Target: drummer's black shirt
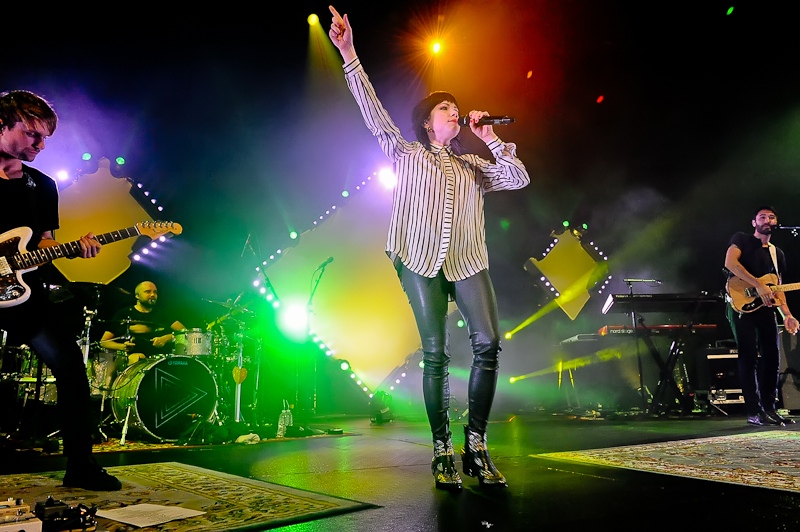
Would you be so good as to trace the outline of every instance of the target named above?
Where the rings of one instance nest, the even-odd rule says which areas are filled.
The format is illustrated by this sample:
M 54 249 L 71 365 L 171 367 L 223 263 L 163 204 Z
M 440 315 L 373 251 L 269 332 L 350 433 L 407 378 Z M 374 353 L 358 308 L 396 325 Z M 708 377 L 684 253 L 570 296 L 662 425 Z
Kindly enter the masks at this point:
M 133 322 L 142 321 L 150 328 L 151 332 L 138 334 L 132 333 L 132 340 L 137 347 L 130 352 L 142 353 L 148 356 L 163 353 L 171 349 L 171 343 L 167 346 L 155 347 L 152 344 L 153 339 L 173 332 L 170 325 L 177 320 L 168 317 L 162 307 L 155 306 L 150 313 L 143 313 L 134 306 L 130 306 L 119 310 L 115 313 L 107 330 L 113 333 L 115 337 L 127 336 L 127 328 L 125 321 L 129 319 Z

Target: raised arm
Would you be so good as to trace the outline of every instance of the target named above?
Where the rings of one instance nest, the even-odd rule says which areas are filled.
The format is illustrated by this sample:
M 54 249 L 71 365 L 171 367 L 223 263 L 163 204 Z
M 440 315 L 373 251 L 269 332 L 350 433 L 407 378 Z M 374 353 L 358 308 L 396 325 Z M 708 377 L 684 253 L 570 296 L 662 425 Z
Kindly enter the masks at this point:
M 345 64 L 349 63 L 357 57 L 353 44 L 352 30 L 346 13 L 342 18 L 333 6 L 328 6 L 333 18 L 329 35 L 335 46 L 339 49 Z
M 353 47 L 351 26 L 346 14 L 343 19 L 331 5 L 330 9 L 333 17 L 329 35 L 333 43 L 340 51 L 345 62 L 344 67 L 346 82 L 360 109 L 366 125 L 371 132 L 377 139 L 383 151 L 392 162 L 396 162 L 401 155 L 412 150 L 412 145 L 405 140 L 378 98 L 372 85 L 362 67 Z

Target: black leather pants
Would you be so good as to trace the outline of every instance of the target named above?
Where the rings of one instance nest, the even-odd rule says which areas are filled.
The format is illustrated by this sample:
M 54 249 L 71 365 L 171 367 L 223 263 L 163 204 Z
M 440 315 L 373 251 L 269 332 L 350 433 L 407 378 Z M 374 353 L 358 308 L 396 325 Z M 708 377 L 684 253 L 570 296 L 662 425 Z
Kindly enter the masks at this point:
M 441 271 L 435 278 L 427 278 L 414 273 L 402 266 L 399 271 L 401 282 L 413 310 L 422 342 L 424 367 L 423 372 L 423 391 L 427 413 L 434 440 L 445 441 L 449 436 L 449 394 L 448 366 L 450 359 L 446 323 L 447 319 L 448 295 L 453 297 L 464 319 L 473 351 L 473 360 L 469 383 L 469 428 L 484 435 L 496 387 L 498 368 L 498 353 L 500 349 L 498 315 L 495 293 L 488 272 L 484 270 L 464 280 L 449 282 Z

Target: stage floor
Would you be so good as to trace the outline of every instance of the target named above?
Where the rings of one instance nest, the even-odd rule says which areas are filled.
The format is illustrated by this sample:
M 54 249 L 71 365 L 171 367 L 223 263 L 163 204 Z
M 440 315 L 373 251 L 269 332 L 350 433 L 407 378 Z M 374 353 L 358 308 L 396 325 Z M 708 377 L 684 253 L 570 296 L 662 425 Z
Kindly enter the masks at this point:
M 622 469 L 558 462 L 534 456 L 544 453 L 599 448 L 776 430 L 746 425 L 744 417 L 711 417 L 676 419 L 641 419 L 593 420 L 541 413 L 494 417 L 489 430 L 490 451 L 498 468 L 505 474 L 511 488 L 504 490 L 480 490 L 475 479 L 464 477 L 464 491 L 454 494 L 435 490 L 430 472 L 431 446 L 427 422 L 399 420 L 376 426 L 364 418 L 329 418 L 312 420 L 313 429 L 341 428 L 357 435 L 348 437 L 298 439 L 253 445 L 220 445 L 194 448 L 97 454 L 98 461 L 105 466 L 171 461 L 374 504 L 377 508 L 285 527 L 280 530 L 325 532 L 356 531 L 515 530 L 573 530 L 594 525 L 617 530 L 665 530 L 715 526 L 757 530 L 800 530 L 800 493 L 774 490 Z M 33 472 L 63 469 L 66 460 L 60 456 L 39 456 L 16 452 L 2 461 L 1 473 Z M 460 448 L 464 436 L 460 426 L 453 423 L 454 444 Z M 780 429 L 798 432 L 800 424 Z

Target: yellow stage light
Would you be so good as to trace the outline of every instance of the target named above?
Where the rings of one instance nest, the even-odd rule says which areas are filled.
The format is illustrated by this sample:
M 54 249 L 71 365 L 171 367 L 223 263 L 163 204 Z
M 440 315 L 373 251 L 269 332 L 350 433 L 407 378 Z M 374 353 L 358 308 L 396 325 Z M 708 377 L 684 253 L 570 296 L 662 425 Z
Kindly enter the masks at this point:
M 435 42 L 432 47 L 433 52 L 435 53 L 439 53 L 441 49 L 441 45 L 439 42 Z
M 308 16 L 307 20 L 310 26 L 311 25 L 315 25 L 319 22 L 319 18 L 316 14 L 312 14 Z

